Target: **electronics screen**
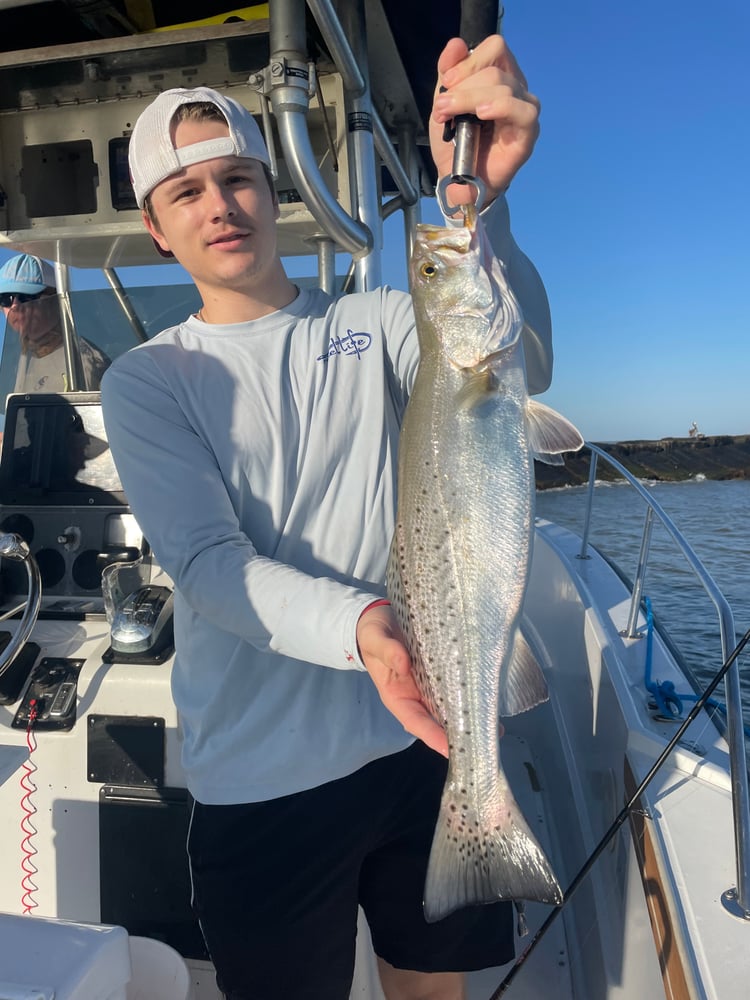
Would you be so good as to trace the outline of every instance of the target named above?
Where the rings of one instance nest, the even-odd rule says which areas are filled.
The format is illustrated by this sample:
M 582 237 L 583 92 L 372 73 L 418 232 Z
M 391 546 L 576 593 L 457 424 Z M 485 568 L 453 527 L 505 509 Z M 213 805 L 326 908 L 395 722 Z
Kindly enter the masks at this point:
M 0 506 L 30 506 L 100 506 L 125 505 L 126 501 L 106 438 L 99 393 L 61 393 L 57 394 L 19 394 L 8 397 L 0 470 Z
M 135 195 L 129 173 L 128 157 L 129 137 L 118 137 L 109 141 L 109 163 L 110 191 L 112 206 L 117 211 L 138 209 Z

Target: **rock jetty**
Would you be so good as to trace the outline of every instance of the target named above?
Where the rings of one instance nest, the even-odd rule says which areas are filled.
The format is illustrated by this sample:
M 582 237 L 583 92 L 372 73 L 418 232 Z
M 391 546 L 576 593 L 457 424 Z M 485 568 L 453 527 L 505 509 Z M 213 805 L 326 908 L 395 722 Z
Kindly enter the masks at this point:
M 735 436 L 704 436 L 604 443 L 599 445 L 625 467 L 631 474 L 640 479 L 663 481 L 682 481 L 700 476 L 716 480 L 750 478 L 750 434 Z M 564 455 L 565 465 L 557 467 L 535 462 L 537 485 L 539 489 L 588 483 L 590 455 L 589 449 L 582 449 L 580 453 Z M 601 459 L 597 467 L 597 479 L 611 481 L 618 479 L 618 473 Z

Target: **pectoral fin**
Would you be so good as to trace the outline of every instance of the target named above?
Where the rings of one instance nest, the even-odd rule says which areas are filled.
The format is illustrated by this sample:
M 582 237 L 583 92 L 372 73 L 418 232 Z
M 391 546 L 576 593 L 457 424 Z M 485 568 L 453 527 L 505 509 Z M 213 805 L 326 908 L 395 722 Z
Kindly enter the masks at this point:
M 505 675 L 501 680 L 499 695 L 499 715 L 506 718 L 526 711 L 547 700 L 549 696 L 547 685 L 542 671 L 532 650 L 520 627 L 516 633 L 511 657 Z
M 575 426 L 563 416 L 544 404 L 534 399 L 529 399 L 526 408 L 526 418 L 530 448 L 536 459 L 551 465 L 563 465 L 562 453 L 579 450 L 584 444 L 583 438 Z
M 468 369 L 464 370 L 464 385 L 456 395 L 455 404 L 457 408 L 471 409 L 483 403 L 497 394 L 497 381 L 489 367 L 478 371 Z

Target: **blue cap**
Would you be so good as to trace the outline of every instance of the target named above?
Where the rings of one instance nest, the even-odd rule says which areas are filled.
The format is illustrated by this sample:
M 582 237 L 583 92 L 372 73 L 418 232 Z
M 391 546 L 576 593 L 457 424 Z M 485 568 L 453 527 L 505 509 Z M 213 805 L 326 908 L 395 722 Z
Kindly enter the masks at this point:
M 55 272 L 52 266 L 46 261 L 30 254 L 20 254 L 7 261 L 0 269 L 0 293 L 17 293 L 35 295 L 49 288 L 56 290 Z

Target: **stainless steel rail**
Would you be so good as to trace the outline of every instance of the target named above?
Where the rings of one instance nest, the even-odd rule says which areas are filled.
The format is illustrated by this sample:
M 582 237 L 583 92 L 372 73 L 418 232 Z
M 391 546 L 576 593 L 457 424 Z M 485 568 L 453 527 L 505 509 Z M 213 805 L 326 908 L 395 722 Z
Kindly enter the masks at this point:
M 55 277 L 59 301 L 67 384 L 66 388 L 70 391 L 75 391 L 85 387 L 82 384 L 82 370 L 76 338 L 75 323 L 73 318 L 70 300 L 70 282 L 68 265 L 57 261 L 55 265 Z
M 381 285 L 382 218 L 376 172 L 375 142 L 368 62 L 365 8 L 364 0 L 349 0 L 341 8 L 340 13 L 342 30 L 350 40 L 351 52 L 360 65 L 365 84 L 361 94 L 345 92 L 345 107 L 349 125 L 347 135 L 350 189 L 352 194 L 352 211 L 372 235 L 372 249 L 370 253 L 355 258 L 355 278 L 358 291 L 372 291 Z
M 145 342 L 148 337 L 139 317 L 126 293 L 114 268 L 104 267 L 102 271 L 112 290 L 120 307 L 130 326 L 138 342 Z
M 598 458 L 604 459 L 642 498 L 647 506 L 647 511 L 626 634 L 631 638 L 637 634 L 635 630 L 647 567 L 653 516 L 657 517 L 686 559 L 695 576 L 713 603 L 718 613 L 723 658 L 726 660 L 734 648 L 736 640 L 734 617 L 728 602 L 685 538 L 664 510 L 639 481 L 623 466 L 599 447 L 587 442 L 586 447 L 592 451 L 588 487 L 587 503 L 580 558 L 587 558 Z M 738 661 L 734 661 L 726 679 L 727 739 L 730 757 L 737 877 L 736 895 L 732 896 L 734 906 L 745 919 L 750 919 L 750 801 L 746 758 Z
M 407 214 L 419 201 L 419 189 L 401 162 L 383 124 L 372 105 L 367 67 L 365 0 L 348 0 L 335 6 L 330 0 L 307 0 L 307 4 L 318 25 L 344 83 L 348 129 L 345 139 L 348 150 L 351 215 L 337 202 L 323 181 L 311 144 L 307 123 L 310 90 L 304 10 L 306 0 L 278 0 L 270 7 L 270 65 L 252 77 L 250 83 L 263 97 L 261 105 L 265 111 L 267 97 L 273 110 L 282 149 L 293 183 L 325 235 L 340 249 L 353 255 L 356 289 L 366 291 L 381 285 L 382 222 L 385 214 L 380 204 L 376 150 L 394 178 Z M 330 285 L 330 274 L 321 278 Z
M 323 229 L 344 250 L 351 253 L 355 259 L 369 255 L 373 245 L 373 236 L 368 228 L 348 215 L 332 195 L 322 179 L 312 147 L 307 124 L 309 99 L 308 86 L 307 42 L 305 28 L 305 0 L 277 0 L 271 7 L 269 27 L 271 61 L 268 70 L 271 103 L 274 113 L 281 145 L 292 180 L 312 215 Z M 254 84 L 262 93 L 266 85 L 255 80 Z

